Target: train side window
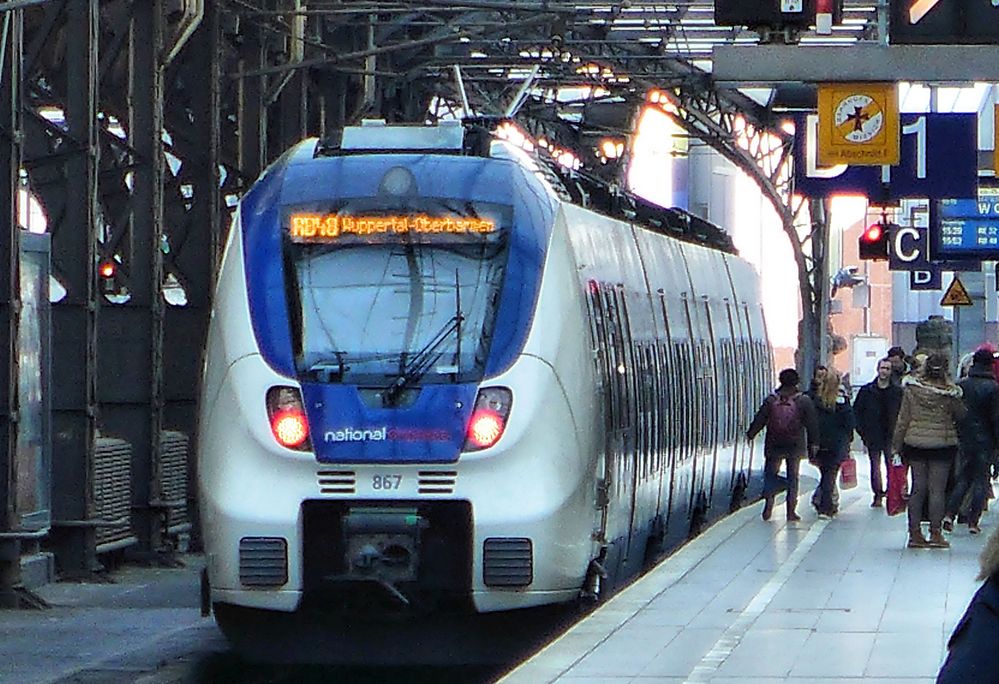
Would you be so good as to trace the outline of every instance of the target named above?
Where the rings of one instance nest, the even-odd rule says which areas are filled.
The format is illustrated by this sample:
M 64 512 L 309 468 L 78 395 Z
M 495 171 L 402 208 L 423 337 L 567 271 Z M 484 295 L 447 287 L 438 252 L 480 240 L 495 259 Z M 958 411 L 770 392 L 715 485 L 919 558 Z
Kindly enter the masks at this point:
M 608 313 L 609 350 L 611 354 L 611 376 L 610 380 L 614 413 L 613 429 L 623 428 L 625 424 L 626 408 L 624 392 L 624 374 L 626 370 L 620 319 L 620 312 L 617 305 L 613 286 L 607 284 L 605 288 L 604 295 Z
M 660 399 L 662 392 L 662 378 L 658 352 L 658 343 L 646 348 L 647 364 L 650 370 L 648 376 L 651 380 L 649 392 L 650 396 L 649 407 L 651 417 L 650 424 L 651 466 L 654 472 L 658 472 L 661 468 L 661 456 L 663 447 L 661 426 L 662 420 Z
M 658 424 L 657 405 L 659 376 L 656 370 L 655 354 L 651 345 L 644 345 L 643 350 L 645 372 L 642 377 L 645 390 L 645 414 L 646 454 L 647 468 L 650 475 L 656 470 L 656 460 L 658 452 L 658 436 L 656 428 Z
M 743 392 L 745 384 L 744 377 L 740 374 L 739 351 L 741 340 L 733 340 L 731 347 L 731 352 L 730 365 L 733 381 L 735 395 L 732 400 L 733 404 L 732 421 L 732 429 L 731 440 L 736 440 L 738 436 L 740 425 L 742 421 L 744 401 Z
M 588 306 L 591 312 L 591 329 L 593 345 L 595 352 L 594 362 L 598 381 L 600 385 L 602 399 L 603 403 L 602 412 L 608 428 L 612 423 L 612 409 L 610 382 L 610 365 L 608 347 L 607 320 L 605 308 L 602 304 L 600 293 L 600 285 L 596 281 L 590 280 L 588 288 Z
M 621 428 L 627 428 L 635 425 L 634 389 L 632 380 L 633 364 L 630 357 L 631 347 L 631 341 L 627 326 L 627 308 L 624 301 L 623 287 L 613 288 L 613 296 L 615 300 L 615 316 L 618 359 L 618 368 L 619 394 L 621 405 Z
M 680 378 L 680 390 L 681 394 L 678 406 L 679 422 L 682 432 L 683 447 L 685 452 L 684 459 L 688 456 L 690 451 L 694 448 L 693 435 L 691 428 L 693 421 L 693 408 L 691 392 L 691 384 L 689 374 L 689 344 L 685 341 L 680 344 L 678 349 L 679 361 L 678 365 Z
M 663 370 L 662 414 L 666 432 L 665 446 L 670 451 L 675 450 L 677 445 L 673 407 L 676 401 L 676 389 L 675 366 L 672 362 L 672 356 L 671 342 L 663 345 L 660 351 Z

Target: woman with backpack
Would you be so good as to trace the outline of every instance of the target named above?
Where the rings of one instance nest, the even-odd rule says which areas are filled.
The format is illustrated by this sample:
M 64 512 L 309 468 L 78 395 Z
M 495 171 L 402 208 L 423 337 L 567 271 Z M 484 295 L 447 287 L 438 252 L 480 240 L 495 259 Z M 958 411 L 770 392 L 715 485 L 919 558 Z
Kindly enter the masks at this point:
M 950 381 L 948 374 L 948 357 L 940 353 L 933 353 L 927 357 L 921 375 L 907 375 L 903 381 L 903 398 L 892 441 L 893 453 L 900 453 L 912 471 L 912 489 L 908 503 L 909 538 L 907 545 L 911 548 L 948 548 L 949 544 L 942 533 L 947 480 L 958 446 L 957 424 L 962 420 L 966 412 L 961 388 Z M 927 498 L 929 503 L 930 537 L 928 541 L 923 535 L 921 525 L 922 511 Z
M 855 424 L 853 410 L 843 385 L 840 373 L 834 369 L 827 369 L 811 396 L 816 409 L 818 429 L 818 450 L 814 459 L 818 466 L 821 474 L 818 499 L 816 507 L 819 514 L 831 517 L 836 515 L 838 498 L 836 490 L 840 464 L 847 458 Z
M 779 388 L 763 401 L 745 435 L 750 442 L 766 427 L 766 433 L 764 445 L 765 471 L 763 520 L 770 520 L 777 491 L 778 472 L 782 461 L 786 461 L 787 485 L 787 521 L 797 521 L 801 519 L 796 513 L 800 460 L 806 453 L 806 444 L 810 454 L 817 437 L 815 409 L 811 399 L 798 390 L 799 376 L 795 369 L 787 368 L 779 373 Z

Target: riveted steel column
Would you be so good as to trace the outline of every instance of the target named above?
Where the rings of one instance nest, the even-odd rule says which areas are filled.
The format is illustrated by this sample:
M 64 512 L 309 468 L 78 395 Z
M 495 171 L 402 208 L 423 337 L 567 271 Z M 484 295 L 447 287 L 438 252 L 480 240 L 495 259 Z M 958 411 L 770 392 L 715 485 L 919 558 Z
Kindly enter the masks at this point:
M 52 307 L 53 341 L 53 536 L 59 568 L 66 574 L 86 574 L 96 566 L 93 492 L 95 439 L 97 428 L 96 380 L 97 376 L 97 317 L 99 305 L 95 284 L 98 229 L 98 135 L 97 122 L 98 0 L 66 0 L 65 63 L 68 83 L 65 116 L 69 140 L 75 145 L 65 165 L 66 202 L 60 227 L 53 237 L 53 258 L 68 293 Z
M 23 55 L 21 10 L 6 12 L 0 20 L 0 138 L 0 216 L 4 217 L 0 232 L 0 267 L 7 276 L 0 279 L 0 533 L 11 532 L 17 525 L 15 506 L 17 486 L 16 443 L 18 408 L 17 374 L 18 362 L 19 286 L 19 237 L 17 199 L 22 152 L 21 110 L 22 106 L 21 65 Z M 15 589 L 20 583 L 20 540 L 13 538 L 1 538 L 0 543 L 0 607 L 16 607 L 18 602 Z
M 281 91 L 279 101 L 279 135 L 275 136 L 278 149 L 271 151 L 270 158 L 275 158 L 293 145 L 301 141 L 306 135 L 308 108 L 307 92 L 308 88 L 308 69 L 297 69 L 277 78 L 287 78 Z M 288 23 L 291 28 L 288 47 L 288 60 L 293 63 L 302 61 L 305 54 L 305 44 L 307 20 L 305 15 L 294 13 L 288 17 Z M 299 12 L 303 9 L 301 0 L 287 0 L 287 7 L 294 12 Z
M 266 163 L 266 135 L 267 117 L 265 75 L 240 77 L 238 90 L 239 162 L 240 171 L 247 179 L 256 179 Z M 266 44 L 261 28 L 253 22 L 245 22 L 240 50 L 239 73 L 255 70 L 266 66 Z
M 186 216 L 188 228 L 183 244 L 170 244 L 175 266 L 180 272 L 187 297 L 186 306 L 167 306 L 164 353 L 166 405 L 165 422 L 168 429 L 176 429 L 189 436 L 192 447 L 188 453 L 188 507 L 195 544 L 199 541 L 198 507 L 195 499 L 197 398 L 201 380 L 204 344 L 209 318 L 215 271 L 223 238 L 223 232 L 228 223 L 228 211 L 222 200 L 220 170 L 221 52 L 218 2 L 207 0 L 201 25 L 181 57 L 189 64 L 195 64 L 202 79 L 192 98 L 190 130 L 194 141 L 184 160 L 184 182 L 192 184 L 193 200 Z
M 129 62 L 129 144 L 135 152 L 130 209 L 128 251 L 124 258 L 127 269 L 128 302 L 107 307 L 103 313 L 101 375 L 102 426 L 110 435 L 125 438 L 133 447 L 131 475 L 132 499 L 132 528 L 143 550 L 156 551 L 161 547 L 166 512 L 162 499 L 160 434 L 163 422 L 163 342 L 164 308 L 163 289 L 164 181 L 165 165 L 163 149 L 163 69 L 164 21 L 162 0 L 148 0 L 134 4 L 131 20 Z

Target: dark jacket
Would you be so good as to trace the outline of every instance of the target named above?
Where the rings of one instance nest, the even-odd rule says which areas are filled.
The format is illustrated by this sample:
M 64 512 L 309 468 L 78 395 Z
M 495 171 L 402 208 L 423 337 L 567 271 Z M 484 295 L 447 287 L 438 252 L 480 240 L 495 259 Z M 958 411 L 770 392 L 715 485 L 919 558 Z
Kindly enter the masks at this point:
M 811 397 L 814 404 L 817 418 L 819 455 L 825 461 L 832 463 L 840 463 L 848 454 L 855 424 L 853 410 L 842 387 L 836 403 L 831 409 L 826 409 L 816 395 Z
M 890 382 L 887 388 L 880 388 L 875 380 L 861 387 L 853 404 L 853 411 L 856 423 L 856 430 L 867 448 L 872 451 L 890 447 L 902 399 L 902 388 Z
M 973 365 L 967 377 L 957 383 L 962 388 L 964 402 L 968 410 L 966 416 L 959 423 L 959 433 L 962 449 L 972 451 L 984 451 L 990 453 L 999 445 L 999 385 L 993 377 L 991 363 L 987 366 Z
M 805 455 L 806 445 L 810 449 L 813 445 L 817 445 L 818 434 L 815 408 L 813 402 L 807 395 L 799 393 L 797 388 L 780 387 L 775 394 L 785 397 L 796 394 L 802 426 L 798 439 L 792 444 L 778 444 L 774 443 L 768 431 L 765 440 L 764 452 L 766 456 L 777 451 L 786 451 L 800 457 Z M 763 402 L 759 408 L 747 432 L 747 439 L 752 440 L 766 427 L 769 416 L 771 403 L 775 400 L 775 395 L 770 395 Z
M 948 644 L 949 654 L 938 675 L 937 684 L 999 684 L 999 667 L 996 660 L 996 647 L 999 642 L 999 575 L 993 575 L 980 588 L 971 601 L 964 615 L 955 629 Z
M 999 684 L 999 668 L 996 657 L 996 647 L 999 642 L 999 529 L 991 534 L 981 556 L 981 575 L 988 578 L 972 599 L 965 613 L 952 634 L 948 643 L 949 654 L 937 677 L 937 684 Z

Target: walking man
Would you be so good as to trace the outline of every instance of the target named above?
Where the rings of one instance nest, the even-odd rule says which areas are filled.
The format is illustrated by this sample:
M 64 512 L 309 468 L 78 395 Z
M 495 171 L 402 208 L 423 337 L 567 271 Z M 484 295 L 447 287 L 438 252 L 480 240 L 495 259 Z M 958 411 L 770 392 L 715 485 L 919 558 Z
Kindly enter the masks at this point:
M 910 372 L 906 359 L 905 353 L 902 347 L 898 346 L 894 346 L 888 350 L 886 355 L 892 367 L 891 382 L 901 387 L 901 379 Z
M 971 498 L 967 517 L 969 532 L 976 535 L 980 530 L 978 523 L 986 500 L 986 490 L 989 480 L 989 468 L 993 454 L 999 442 L 999 386 L 993 374 L 993 353 L 985 348 L 974 352 L 972 364 L 967 377 L 957 382 L 962 390 L 967 413 L 959 426 L 960 451 L 956 484 L 947 501 L 943 526 L 945 530 L 950 530 L 966 495 L 971 491 Z
M 882 476 L 882 462 L 887 469 L 888 460 L 891 456 L 891 443 L 902 398 L 902 388 L 892 382 L 893 365 L 889 359 L 885 358 L 878 362 L 877 376 L 873 381 L 861 387 L 853 404 L 857 431 L 868 453 L 870 466 L 870 479 L 873 496 L 872 507 L 881 507 L 885 494 L 884 480 Z
M 797 521 L 801 519 L 796 513 L 800 459 L 806 455 L 806 444 L 810 454 L 817 450 L 817 421 L 814 405 L 810 398 L 800 392 L 798 387 L 799 375 L 794 369 L 788 368 L 779 373 L 779 388 L 763 401 L 747 431 L 747 439 L 751 441 L 766 427 L 764 448 L 765 466 L 764 503 L 762 518 L 767 521 L 771 518 L 775 497 L 777 493 L 777 475 L 782 460 L 786 462 L 787 483 L 787 521 Z

